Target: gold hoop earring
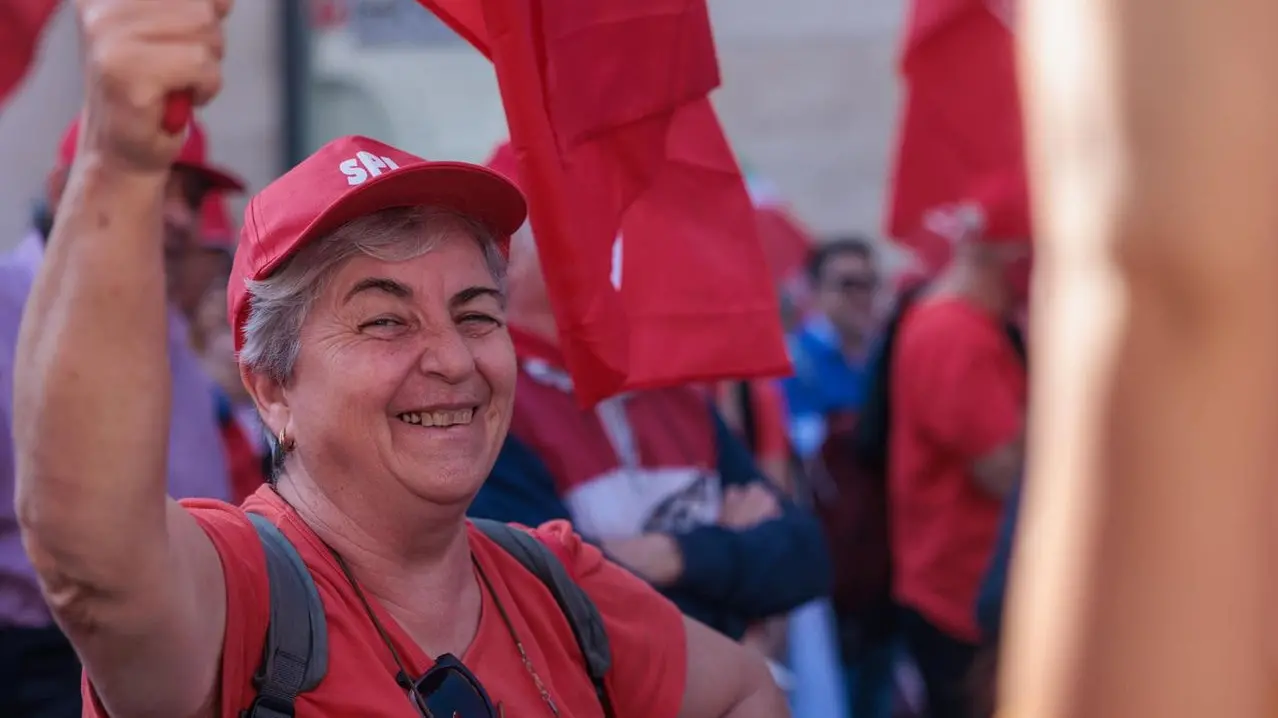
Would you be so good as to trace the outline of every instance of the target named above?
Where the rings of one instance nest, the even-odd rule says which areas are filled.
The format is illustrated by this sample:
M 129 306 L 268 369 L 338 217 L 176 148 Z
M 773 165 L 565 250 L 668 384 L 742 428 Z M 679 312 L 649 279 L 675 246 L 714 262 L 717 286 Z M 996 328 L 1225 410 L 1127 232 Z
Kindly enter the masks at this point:
M 287 427 L 286 427 L 280 431 L 278 439 L 281 450 L 286 453 L 291 451 L 295 448 L 296 440 L 288 436 Z

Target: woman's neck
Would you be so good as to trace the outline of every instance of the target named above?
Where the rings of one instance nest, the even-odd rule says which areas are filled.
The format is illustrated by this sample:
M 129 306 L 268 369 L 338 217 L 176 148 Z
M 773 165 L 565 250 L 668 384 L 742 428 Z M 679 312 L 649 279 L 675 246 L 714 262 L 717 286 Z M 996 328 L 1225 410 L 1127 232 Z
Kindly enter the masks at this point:
M 281 476 L 276 488 L 310 529 L 340 556 L 363 591 L 386 608 L 410 637 L 431 657 L 448 651 L 459 656 L 471 642 L 477 629 L 482 596 L 474 572 L 464 518 L 461 512 L 451 516 L 432 515 L 432 511 L 406 511 L 419 501 L 401 501 L 396 508 L 352 504 L 369 493 L 347 491 L 331 497 L 308 478 L 294 472 Z

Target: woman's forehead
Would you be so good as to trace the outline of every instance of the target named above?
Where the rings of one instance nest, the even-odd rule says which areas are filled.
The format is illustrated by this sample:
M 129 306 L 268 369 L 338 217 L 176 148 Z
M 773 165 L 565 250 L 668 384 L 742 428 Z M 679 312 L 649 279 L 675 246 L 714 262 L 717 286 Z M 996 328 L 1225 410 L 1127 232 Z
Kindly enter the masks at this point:
M 475 241 L 442 243 L 417 256 L 404 259 L 384 259 L 364 254 L 353 256 L 339 267 L 325 289 L 339 301 L 349 300 L 353 295 L 373 290 L 381 294 L 407 299 L 430 296 L 446 298 L 459 291 L 476 286 L 497 288 L 482 252 Z

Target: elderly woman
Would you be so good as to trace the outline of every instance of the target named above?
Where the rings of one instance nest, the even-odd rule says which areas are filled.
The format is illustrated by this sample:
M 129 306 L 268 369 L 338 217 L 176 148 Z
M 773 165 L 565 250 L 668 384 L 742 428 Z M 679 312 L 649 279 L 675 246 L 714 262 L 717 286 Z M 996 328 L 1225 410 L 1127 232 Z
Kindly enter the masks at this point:
M 168 390 L 161 382 L 165 360 L 161 212 L 165 173 L 180 140 L 159 130 L 165 96 L 186 89 L 205 102 L 217 91 L 221 20 L 230 0 L 81 0 L 88 102 L 71 181 L 23 327 L 18 376 L 19 504 L 24 535 L 51 608 L 85 661 L 89 716 L 283 716 L 590 717 L 640 718 L 785 715 L 786 708 L 761 661 L 694 621 L 580 540 L 562 523 L 532 531 L 597 607 L 611 645 L 612 666 L 599 693 L 591 686 L 577 641 L 545 583 L 463 518 L 507 432 L 517 368 L 503 313 L 503 246 L 524 220 L 524 200 L 506 178 L 477 166 L 424 160 L 364 137 L 336 139 L 250 201 L 228 296 L 245 383 L 282 452 L 280 478 L 239 508 L 211 501 L 176 503 L 163 497 Z M 258 693 L 267 628 L 284 632 L 306 607 L 272 617 L 267 556 L 246 511 L 262 516 L 291 543 L 316 587 L 327 632 L 326 673 L 292 703 Z

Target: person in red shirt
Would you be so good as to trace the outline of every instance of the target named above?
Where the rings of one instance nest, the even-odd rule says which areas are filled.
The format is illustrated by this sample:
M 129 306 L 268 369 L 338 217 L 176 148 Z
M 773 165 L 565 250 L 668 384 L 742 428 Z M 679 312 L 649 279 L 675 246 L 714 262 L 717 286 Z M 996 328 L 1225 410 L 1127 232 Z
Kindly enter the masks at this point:
M 466 510 L 497 458 L 511 419 L 517 364 L 506 324 L 502 278 L 509 236 L 525 222 L 526 201 L 509 179 L 477 165 L 427 161 L 366 137 L 334 139 L 255 196 L 249 203 L 227 294 L 242 377 L 279 449 L 278 474 L 241 508 L 214 501 L 173 502 L 163 495 L 169 388 L 161 381 L 166 359 L 161 211 L 166 175 L 182 139 L 161 128 L 167 96 L 187 91 L 199 105 L 216 95 L 227 0 L 79 0 L 77 6 L 87 62 L 81 146 L 27 312 L 18 351 L 15 411 L 18 517 L 47 602 L 86 666 L 86 716 L 268 716 L 498 718 L 760 718 L 786 715 L 785 703 L 759 656 L 680 614 L 673 604 L 583 543 L 561 522 L 531 530 L 597 607 L 612 650 L 604 697 L 594 691 L 570 626 L 546 584 L 464 518 Z M 280 529 L 316 586 L 327 626 L 326 677 L 281 708 L 281 695 L 259 695 L 254 673 L 262 661 L 271 604 L 265 551 L 246 509 Z
M 1004 236 L 993 224 L 989 234 L 970 233 L 956 245 L 953 261 L 900 316 L 890 360 L 890 413 L 888 443 L 888 476 L 894 595 L 903 608 L 902 631 L 922 675 L 932 718 L 956 718 L 969 715 L 967 681 L 978 651 L 979 634 L 974 613 L 976 594 L 994 548 L 1003 500 L 1021 473 L 1026 383 L 1025 361 L 1008 332 L 1008 319 L 1024 298 L 1027 283 L 1028 241 L 993 241 Z

